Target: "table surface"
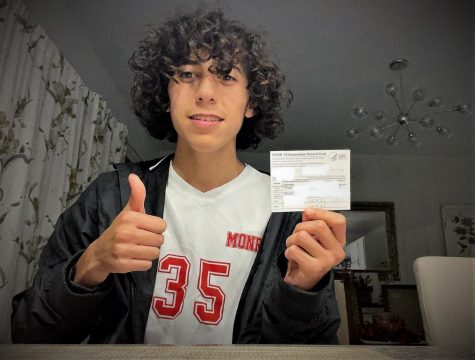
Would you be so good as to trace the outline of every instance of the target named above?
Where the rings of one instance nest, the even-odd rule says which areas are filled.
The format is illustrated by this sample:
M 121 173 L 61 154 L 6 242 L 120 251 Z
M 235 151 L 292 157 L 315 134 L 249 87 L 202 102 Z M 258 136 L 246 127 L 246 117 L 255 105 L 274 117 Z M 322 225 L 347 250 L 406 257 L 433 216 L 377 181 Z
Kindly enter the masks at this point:
M 363 346 L 357 345 L 351 346 L 306 346 L 284 345 L 258 345 L 171 346 L 137 345 L 39 345 L 21 344 L 7 345 L 0 345 L 0 360 L 19 359 L 32 360 L 55 359 L 79 360 L 94 359 L 101 360 L 112 359 L 116 360 L 175 359 L 211 360 L 220 359 L 231 360 L 235 359 L 250 360 L 254 359 L 265 360 L 270 359 L 274 360 L 325 359 L 361 360 L 384 359 L 444 359 L 448 360 L 467 359 L 475 359 L 475 355 L 467 352 L 454 350 L 442 350 L 429 346 Z

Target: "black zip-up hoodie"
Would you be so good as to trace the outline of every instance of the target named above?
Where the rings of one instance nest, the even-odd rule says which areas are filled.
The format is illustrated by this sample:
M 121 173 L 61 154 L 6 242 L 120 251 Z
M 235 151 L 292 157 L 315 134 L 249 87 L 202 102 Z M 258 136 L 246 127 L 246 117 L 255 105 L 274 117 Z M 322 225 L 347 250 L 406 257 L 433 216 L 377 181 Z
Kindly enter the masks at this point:
M 34 280 L 32 287 L 14 297 L 12 317 L 12 341 L 23 343 L 143 343 L 147 320 L 154 288 L 157 260 L 148 271 L 109 275 L 105 282 L 91 289 L 83 287 L 73 282 L 76 261 L 91 242 L 98 238 L 127 203 L 130 193 L 127 176 L 132 172 L 136 173 L 145 184 L 147 195 L 145 202 L 145 213 L 163 217 L 165 193 L 170 161 L 174 156 L 166 156 L 153 170 L 148 169 L 158 161 L 141 162 L 136 164 L 118 164 L 115 171 L 102 174 L 86 189 L 77 201 L 59 217 L 54 231 L 40 258 L 39 270 Z M 273 213 L 268 222 L 260 247 L 241 296 L 235 319 L 233 333 L 233 343 L 258 343 L 337 344 L 336 332 L 339 325 L 339 314 L 334 293 L 332 272 L 328 273 L 312 291 L 303 291 L 284 283 L 283 278 L 287 264 L 284 255 L 285 241 L 301 218 L 301 213 Z

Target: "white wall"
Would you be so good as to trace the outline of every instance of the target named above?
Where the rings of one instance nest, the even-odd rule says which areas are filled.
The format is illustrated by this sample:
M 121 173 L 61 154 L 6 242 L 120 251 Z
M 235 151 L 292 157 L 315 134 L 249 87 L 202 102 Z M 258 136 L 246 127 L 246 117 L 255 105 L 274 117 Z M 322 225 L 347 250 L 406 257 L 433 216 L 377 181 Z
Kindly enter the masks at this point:
M 395 203 L 396 233 L 397 237 L 400 269 L 402 283 L 415 284 L 412 268 L 413 261 L 418 257 L 426 255 L 445 255 L 445 247 L 443 235 L 440 205 L 445 204 L 470 204 L 473 194 L 473 173 L 472 168 L 473 158 L 413 156 L 380 156 L 358 155 L 352 157 L 351 180 L 352 201 L 386 201 Z M 269 171 L 269 154 L 247 152 L 240 154 L 242 160 L 262 170 Z

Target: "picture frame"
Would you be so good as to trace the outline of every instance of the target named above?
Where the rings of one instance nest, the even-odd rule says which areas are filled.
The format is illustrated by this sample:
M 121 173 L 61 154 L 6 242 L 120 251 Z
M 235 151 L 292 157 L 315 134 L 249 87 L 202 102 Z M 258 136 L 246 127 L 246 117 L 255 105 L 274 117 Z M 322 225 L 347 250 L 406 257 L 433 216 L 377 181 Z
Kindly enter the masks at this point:
M 395 314 L 406 323 L 406 326 L 408 330 L 422 338 L 424 337 L 423 323 L 419 300 L 417 289 L 416 285 L 398 284 L 382 284 L 381 289 L 382 300 L 384 307 L 384 311 Z
M 442 223 L 443 227 L 446 252 L 446 256 L 465 257 L 475 257 L 475 205 L 441 205 Z

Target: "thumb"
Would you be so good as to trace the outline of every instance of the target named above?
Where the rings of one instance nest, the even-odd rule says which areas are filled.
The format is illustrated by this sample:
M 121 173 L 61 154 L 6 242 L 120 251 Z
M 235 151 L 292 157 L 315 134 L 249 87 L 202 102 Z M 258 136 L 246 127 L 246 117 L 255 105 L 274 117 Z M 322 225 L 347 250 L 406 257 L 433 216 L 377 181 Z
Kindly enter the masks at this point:
M 145 213 L 144 204 L 146 195 L 146 191 L 145 187 L 143 183 L 138 176 L 134 174 L 130 174 L 128 178 L 129 183 L 131 192 L 130 191 L 130 196 L 128 202 L 126 206 L 129 210 L 138 212 Z
M 284 282 L 291 284 L 294 282 L 297 272 L 298 268 L 298 264 L 294 261 L 292 260 L 288 260 L 287 270 L 285 275 L 284 278 Z
M 298 267 L 298 263 L 293 260 L 288 260 L 288 264 L 287 271 L 286 275 L 291 275 Z
M 302 212 L 302 220 L 303 222 L 307 221 L 314 220 L 312 216 L 313 214 L 313 209 L 315 208 L 305 208 Z

